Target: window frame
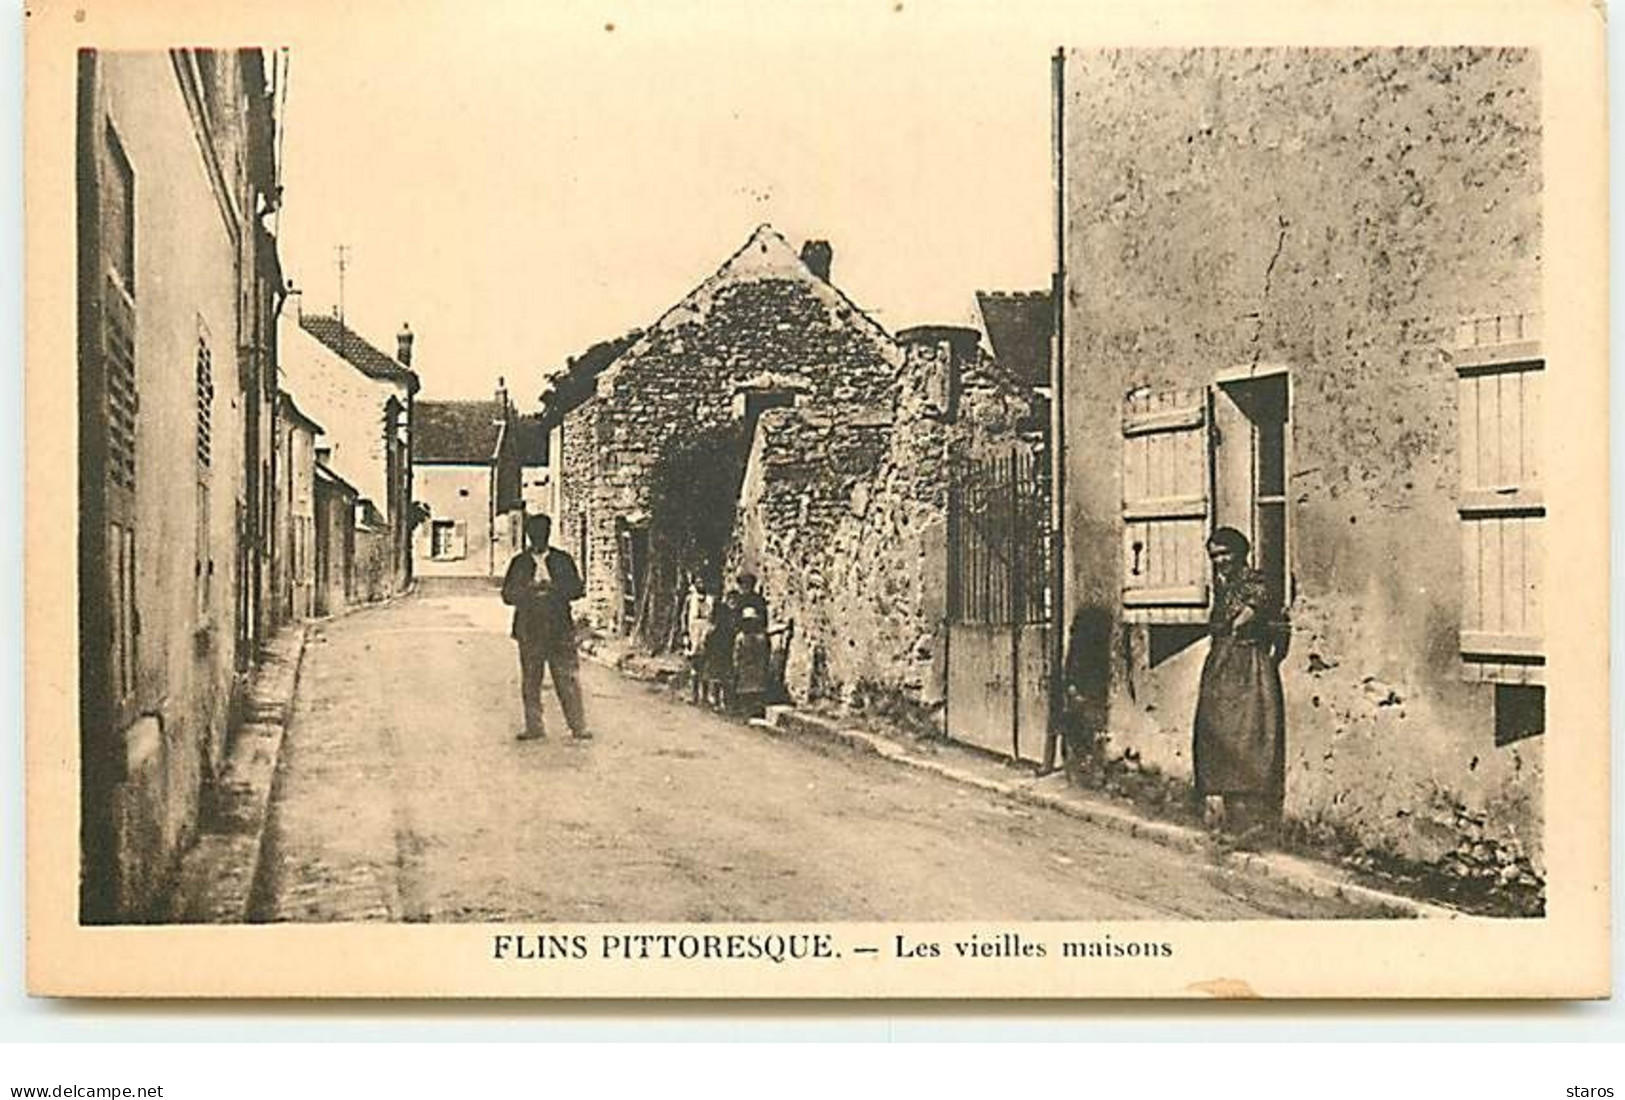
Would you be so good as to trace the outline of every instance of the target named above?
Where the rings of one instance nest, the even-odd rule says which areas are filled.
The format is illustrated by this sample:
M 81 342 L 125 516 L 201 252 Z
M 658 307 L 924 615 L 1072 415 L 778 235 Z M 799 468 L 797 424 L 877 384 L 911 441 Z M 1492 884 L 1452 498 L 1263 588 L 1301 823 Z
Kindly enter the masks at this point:
M 1193 386 L 1141 387 L 1131 392 L 1124 405 L 1121 435 L 1124 446 L 1120 461 L 1123 559 L 1120 565 L 1119 614 L 1125 623 L 1205 625 L 1211 609 L 1212 585 L 1204 547 L 1214 528 L 1223 525 L 1218 449 L 1224 446 L 1220 423 L 1219 399 L 1235 404 L 1235 415 L 1247 420 L 1252 437 L 1247 445 L 1248 479 L 1246 529 L 1256 535 L 1263 505 L 1278 506 L 1281 520 L 1281 599 L 1284 612 L 1297 595 L 1292 559 L 1295 528 L 1290 488 L 1293 464 L 1293 386 L 1290 366 L 1263 362 L 1216 371 L 1209 382 Z M 1174 431 L 1196 432 L 1202 493 L 1134 496 L 1130 486 L 1131 474 L 1150 462 L 1150 446 L 1139 460 L 1131 457 L 1131 440 Z M 1200 520 L 1202 540 L 1196 548 L 1186 545 L 1173 551 L 1184 558 L 1175 570 L 1201 578 L 1172 587 L 1131 586 L 1127 582 L 1141 548 L 1150 553 L 1150 546 L 1134 542 L 1135 525 L 1171 524 Z M 1235 387 L 1274 382 L 1284 386 L 1280 447 L 1281 492 L 1268 499 L 1260 492 L 1259 425 L 1230 391 Z M 1195 483 L 1187 468 L 1180 487 L 1188 489 Z M 1253 566 L 1262 568 L 1255 539 Z

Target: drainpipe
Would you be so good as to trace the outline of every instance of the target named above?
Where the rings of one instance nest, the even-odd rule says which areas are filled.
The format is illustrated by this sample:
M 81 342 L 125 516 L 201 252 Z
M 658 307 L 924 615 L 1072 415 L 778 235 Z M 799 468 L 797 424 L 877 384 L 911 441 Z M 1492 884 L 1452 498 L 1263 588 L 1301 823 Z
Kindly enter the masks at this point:
M 1050 487 L 1051 561 L 1050 718 L 1043 763 L 1045 772 L 1055 767 L 1060 730 L 1059 720 L 1065 708 L 1065 650 L 1068 631 L 1065 594 L 1066 571 L 1065 512 L 1066 471 L 1065 422 L 1065 234 L 1066 200 L 1064 184 L 1065 49 L 1057 49 L 1052 61 L 1053 115 L 1052 119 L 1053 153 L 1055 269 L 1052 279 L 1052 340 L 1050 362 L 1050 443 L 1051 483 Z

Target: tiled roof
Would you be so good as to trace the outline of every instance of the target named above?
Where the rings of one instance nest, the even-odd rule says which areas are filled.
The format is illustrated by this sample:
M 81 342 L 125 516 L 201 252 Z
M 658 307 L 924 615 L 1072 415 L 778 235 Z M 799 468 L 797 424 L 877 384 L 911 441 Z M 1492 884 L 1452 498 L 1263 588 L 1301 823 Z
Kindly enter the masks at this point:
M 499 403 L 490 400 L 448 401 L 419 400 L 414 405 L 412 431 L 413 462 L 425 463 L 488 464 L 495 457 L 502 412 Z
M 1020 383 L 1029 387 L 1047 387 L 1050 383 L 1050 349 L 1053 320 L 1049 292 L 978 292 L 977 299 L 994 358 L 1002 369 Z
M 326 315 L 302 315 L 299 319 L 301 327 L 335 353 L 368 376 L 376 379 L 403 382 L 415 392 L 418 385 L 417 376 L 402 363 L 378 349 L 335 317 Z
M 642 330 L 635 329 L 621 336 L 595 343 L 580 354 L 569 359 L 564 370 L 551 377 L 541 395 L 544 421 L 554 422 L 592 394 L 595 379 L 642 336 Z
M 519 464 L 523 466 L 536 466 L 547 465 L 549 460 L 549 446 L 548 431 L 540 419 L 534 416 L 526 416 L 515 419 L 512 429 L 514 436 L 512 442 Z

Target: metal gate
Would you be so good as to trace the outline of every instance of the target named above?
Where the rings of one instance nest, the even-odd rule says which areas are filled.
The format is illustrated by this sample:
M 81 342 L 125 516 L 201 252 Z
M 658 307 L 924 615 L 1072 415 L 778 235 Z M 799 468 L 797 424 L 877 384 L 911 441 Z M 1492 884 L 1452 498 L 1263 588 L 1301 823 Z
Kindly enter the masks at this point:
M 949 737 L 1018 759 L 1041 761 L 1047 758 L 1050 707 L 1052 611 L 1048 468 L 1042 457 L 1025 450 L 955 463 L 950 488 L 948 523 L 948 618 L 946 731 Z

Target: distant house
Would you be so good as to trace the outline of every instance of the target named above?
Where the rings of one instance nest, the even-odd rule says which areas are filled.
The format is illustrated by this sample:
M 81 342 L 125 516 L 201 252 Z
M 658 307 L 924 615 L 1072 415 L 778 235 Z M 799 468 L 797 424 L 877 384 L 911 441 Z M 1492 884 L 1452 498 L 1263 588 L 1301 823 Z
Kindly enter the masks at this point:
M 276 485 L 275 490 L 275 551 L 273 555 L 273 591 L 279 620 L 301 620 L 315 615 L 315 524 L 316 440 L 324 433 L 321 425 L 301 411 L 291 394 L 279 393 Z
M 985 291 L 977 293 L 977 305 L 993 358 L 1008 377 L 1030 392 L 1047 396 L 1050 388 L 1050 369 L 1054 326 L 1052 296 L 1044 291 L 1012 292 Z
M 326 467 L 354 488 L 367 509 L 358 508 L 352 599 L 371 602 L 404 590 L 412 577 L 412 407 L 420 382 L 411 369 L 412 333 L 404 330 L 398 338 L 396 357 L 385 354 L 333 316 L 303 313 L 300 294 L 294 291 L 282 313 L 280 344 L 284 389 L 297 397 L 300 408 L 325 427 L 319 443 L 326 451 Z
M 415 571 L 418 576 L 487 576 L 501 572 L 510 556 L 520 549 L 527 488 L 534 488 L 535 511 L 546 510 L 541 496 L 551 488 L 547 470 L 546 436 L 536 420 L 519 416 L 501 387 L 494 400 L 420 401 L 415 404 L 414 491 L 423 516 L 414 534 Z M 527 479 L 540 485 L 526 486 Z
M 355 598 L 355 551 L 357 527 L 357 513 L 362 501 L 355 487 L 331 469 L 323 451 L 319 450 L 315 468 L 314 485 L 315 524 L 313 593 L 314 613 L 318 616 L 332 615 L 344 610 Z
M 503 409 L 494 401 L 424 401 L 417 402 L 414 461 L 414 494 L 425 513 L 414 534 L 415 572 L 420 576 L 489 575 L 493 570 L 492 548 L 495 484 L 495 455 L 503 424 Z
M 555 510 L 556 481 L 551 464 L 550 434 L 537 416 L 523 416 L 515 421 L 513 443 L 519 457 L 519 488 L 521 505 L 525 514 L 553 514 Z
M 639 329 L 621 336 L 595 343 L 580 354 L 569 358 L 564 366 L 547 381 L 540 395 L 541 412 L 540 425 L 546 436 L 546 447 L 552 463 L 543 511 L 554 517 L 554 542 L 570 551 L 581 565 L 588 560 L 587 502 L 596 468 L 596 455 L 592 447 L 579 444 L 567 449 L 564 444 L 565 425 L 580 408 L 595 398 L 597 378 L 643 335 Z

